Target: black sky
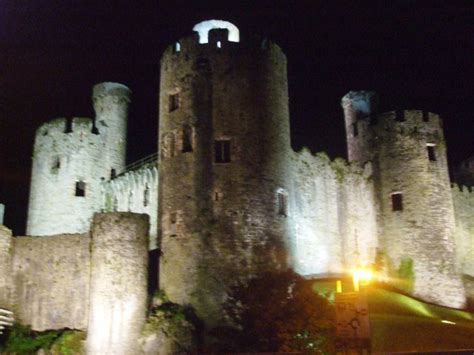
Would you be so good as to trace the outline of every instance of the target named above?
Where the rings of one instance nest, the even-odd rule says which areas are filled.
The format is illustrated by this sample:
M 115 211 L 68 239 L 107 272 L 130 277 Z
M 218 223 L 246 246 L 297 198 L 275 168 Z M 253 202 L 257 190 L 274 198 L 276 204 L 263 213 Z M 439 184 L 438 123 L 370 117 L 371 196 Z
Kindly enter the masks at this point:
M 213 18 L 231 21 L 243 32 L 251 32 L 271 38 L 282 47 L 288 58 L 291 122 L 293 145 L 296 150 L 305 145 L 316 151 L 326 150 L 331 157 L 345 156 L 345 141 L 340 99 L 348 90 L 371 89 L 379 93 L 381 109 L 404 108 L 424 109 L 441 114 L 444 119 L 450 163 L 455 164 L 474 153 L 472 105 L 474 90 L 474 2 L 436 1 L 297 1 L 165 1 L 135 0 L 125 1 L 37 0 L 32 1 L 0 0 L 0 202 L 6 204 L 6 224 L 17 234 L 24 233 L 34 132 L 39 125 L 55 117 L 94 116 L 90 99 L 92 85 L 102 81 L 117 81 L 128 85 L 134 91 L 129 120 L 129 162 L 156 151 L 159 60 L 162 52 L 167 45 L 191 32 L 194 23 Z

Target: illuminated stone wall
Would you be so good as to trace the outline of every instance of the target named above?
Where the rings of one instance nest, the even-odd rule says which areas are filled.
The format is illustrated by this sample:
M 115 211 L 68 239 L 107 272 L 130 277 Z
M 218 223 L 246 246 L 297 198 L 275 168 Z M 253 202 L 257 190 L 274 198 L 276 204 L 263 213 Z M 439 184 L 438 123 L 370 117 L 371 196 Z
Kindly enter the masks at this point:
M 341 159 L 331 161 L 323 152 L 313 155 L 306 149 L 294 154 L 294 180 L 290 213 L 291 217 L 294 222 L 294 231 L 291 245 L 294 268 L 298 273 L 308 276 L 324 277 L 344 273 L 355 267 L 373 263 L 377 244 L 376 212 L 373 185 L 371 179 L 371 169 L 368 163 L 365 168 L 349 165 Z
M 160 284 L 172 301 L 192 305 L 209 326 L 222 321 L 221 304 L 232 284 L 269 269 L 285 268 L 287 264 L 287 245 L 292 221 L 285 211 L 279 211 L 278 204 L 279 192 L 287 197 L 291 182 L 290 145 L 286 61 L 285 56 L 279 47 L 270 41 L 241 37 L 241 42 L 228 42 L 226 30 L 211 30 L 208 43 L 199 44 L 196 35 L 179 40 L 179 52 L 176 45 L 167 48 L 161 60 L 160 113 L 159 142 L 160 157 L 159 170 L 159 236 L 161 240 Z M 216 162 L 216 141 L 226 142 L 230 147 L 229 162 Z
M 87 326 L 90 267 L 90 238 L 88 234 L 76 234 L 72 235 L 59 235 L 43 237 L 12 237 L 12 262 L 11 271 L 14 287 L 15 318 L 24 324 L 29 324 L 35 330 L 59 329 L 66 328 L 86 330 Z
M 130 212 L 146 214 L 150 216 L 150 241 L 149 250 L 157 249 L 157 228 L 158 200 L 158 170 L 155 161 L 136 170 L 126 172 L 114 179 L 102 183 L 102 210 L 106 212 L 118 211 L 121 212 Z
M 462 274 L 474 277 L 474 212 L 474 191 L 465 186 L 460 186 L 454 185 L 452 190 L 456 221 L 456 227 L 455 231 L 456 239 L 456 249 L 458 268 Z M 472 293 L 470 297 L 474 298 L 474 293 Z
M 357 145 L 367 150 L 360 157 L 373 157 L 374 183 L 379 209 L 379 240 L 380 250 L 385 256 L 385 262 L 392 277 L 398 277 L 404 261 L 410 260 L 413 264 L 412 271 L 414 280 L 405 280 L 410 287 L 406 290 L 425 300 L 452 307 L 463 307 L 465 300 L 464 291 L 460 274 L 456 270 L 454 209 L 447 166 L 446 150 L 441 121 L 435 114 L 412 110 L 408 111 L 390 112 L 377 115 L 375 124 L 369 124 L 369 117 L 360 120 L 357 139 L 370 141 Z M 394 195 L 401 194 L 401 208 L 395 208 Z M 364 129 L 371 131 L 364 134 Z
M 93 213 L 101 209 L 101 179 L 110 179 L 112 168 L 117 173 L 123 171 L 125 162 L 126 115 L 130 91 L 124 85 L 112 83 L 103 83 L 95 86 L 93 97 L 96 114 L 96 124 L 98 131 L 93 130 L 93 121 L 88 118 L 73 118 L 71 123 L 63 117 L 44 124 L 37 130 L 34 148 L 27 227 L 27 234 L 43 236 L 64 233 L 83 233 L 88 231 Z M 77 187 L 83 191 L 77 191 Z
M 149 223 L 147 214 L 116 213 L 95 214 L 92 229 L 91 273 L 90 282 L 90 304 L 88 328 L 86 347 L 88 354 L 136 354 L 139 347 L 138 339 L 145 324 L 147 305 L 148 232 Z
M 12 235 L 11 231 L 4 226 L 0 224 L 0 308 L 11 310 L 13 303 L 13 285 L 11 271 L 11 260 L 12 252 L 11 254 Z

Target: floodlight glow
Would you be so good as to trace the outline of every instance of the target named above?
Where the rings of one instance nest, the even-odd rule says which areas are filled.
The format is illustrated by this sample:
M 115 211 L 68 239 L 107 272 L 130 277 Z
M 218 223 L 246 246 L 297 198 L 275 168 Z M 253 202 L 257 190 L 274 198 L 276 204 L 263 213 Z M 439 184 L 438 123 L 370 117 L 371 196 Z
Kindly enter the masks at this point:
M 239 42 L 240 38 L 239 29 L 233 24 L 227 21 L 219 20 L 207 20 L 197 24 L 193 27 L 193 31 L 198 32 L 199 36 L 199 43 L 203 44 L 204 43 L 208 43 L 208 39 L 209 31 L 213 29 L 228 29 L 228 41 L 233 42 Z
M 445 320 L 441 320 L 442 323 L 454 325 L 457 323 L 451 321 Z
M 359 269 L 354 269 L 352 273 L 353 277 L 354 290 L 359 292 L 359 285 L 368 285 L 372 279 L 373 277 L 373 271 L 368 268 L 357 268 Z

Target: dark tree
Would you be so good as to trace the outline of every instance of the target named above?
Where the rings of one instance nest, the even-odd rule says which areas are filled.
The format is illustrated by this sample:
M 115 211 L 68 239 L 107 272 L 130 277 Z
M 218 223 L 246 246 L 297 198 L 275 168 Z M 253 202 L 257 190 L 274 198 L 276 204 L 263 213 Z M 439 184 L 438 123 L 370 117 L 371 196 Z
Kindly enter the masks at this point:
M 304 279 L 291 271 L 263 273 L 246 283 L 234 287 L 225 308 L 228 317 L 239 328 L 220 328 L 214 330 L 214 334 L 218 340 L 218 350 L 225 351 L 238 351 L 283 352 L 298 351 L 320 353 L 333 353 L 334 325 L 334 309 L 327 300 L 319 295 L 313 290 L 311 281 Z

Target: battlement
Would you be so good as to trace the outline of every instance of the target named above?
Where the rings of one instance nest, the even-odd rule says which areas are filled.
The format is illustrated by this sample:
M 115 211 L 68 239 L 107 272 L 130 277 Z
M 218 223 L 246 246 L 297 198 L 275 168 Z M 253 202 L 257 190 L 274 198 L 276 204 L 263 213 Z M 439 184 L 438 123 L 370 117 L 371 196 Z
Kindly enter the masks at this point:
M 264 38 L 253 36 L 242 36 L 235 26 L 225 21 L 219 21 L 235 27 L 237 34 L 231 29 L 224 27 L 201 27 L 197 27 L 208 21 L 204 21 L 194 27 L 194 32 L 178 40 L 174 43 L 166 48 L 162 56 L 162 64 L 166 65 L 166 61 L 173 61 L 182 57 L 188 60 L 191 58 L 202 57 L 206 55 L 218 53 L 227 53 L 232 54 L 238 51 L 240 57 L 246 53 L 254 55 L 258 53 L 270 53 L 277 60 L 286 62 L 286 57 L 280 47 L 274 42 Z
M 126 86 L 122 84 L 113 82 L 105 82 L 97 84 L 93 87 L 93 91 L 92 98 L 94 103 L 101 100 L 105 97 L 116 97 L 117 99 L 126 101 L 128 104 L 131 100 L 131 90 Z
M 468 186 L 460 184 L 455 183 L 451 183 L 451 188 L 453 193 L 459 194 L 467 196 L 474 197 L 474 187 L 472 186 Z
M 438 133 L 441 137 L 443 136 L 442 121 L 438 114 L 419 110 L 398 110 L 396 111 L 391 111 L 379 114 L 375 116 L 366 117 L 365 120 L 370 122 L 370 124 L 377 133 L 382 135 L 386 132 L 396 132 L 402 134 L 411 134 L 415 133 L 432 134 Z
M 71 134 L 75 133 L 80 134 L 83 139 L 84 134 L 88 134 L 93 133 L 93 121 L 91 118 L 83 117 L 73 117 L 72 119 L 64 118 L 57 118 L 45 123 L 38 128 L 36 132 L 36 136 L 39 137 L 57 136 L 63 134 Z

